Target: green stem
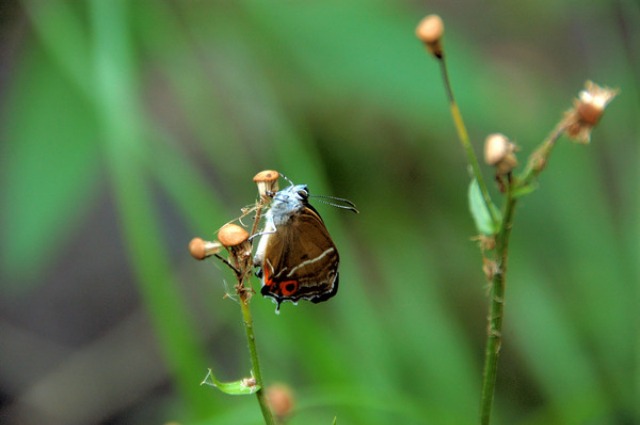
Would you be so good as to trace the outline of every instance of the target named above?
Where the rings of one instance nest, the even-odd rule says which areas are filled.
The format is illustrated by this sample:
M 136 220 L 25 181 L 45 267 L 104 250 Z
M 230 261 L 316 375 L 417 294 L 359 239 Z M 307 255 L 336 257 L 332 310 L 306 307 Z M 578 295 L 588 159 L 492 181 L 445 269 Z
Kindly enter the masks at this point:
M 443 79 L 447 93 L 450 107 L 450 111 L 457 131 L 458 137 L 462 144 L 466 154 L 473 173 L 477 181 L 487 210 L 488 210 L 495 227 L 497 227 L 499 220 L 493 207 L 487 187 L 480 169 L 479 163 L 472 146 L 460 111 L 455 100 L 451 84 L 449 78 L 445 59 L 444 56 L 439 59 Z
M 263 385 L 263 380 L 257 350 L 253 325 L 253 321 L 249 305 L 249 301 L 247 297 L 241 295 L 240 302 L 243 318 L 243 322 L 247 339 L 252 367 L 252 372 L 256 382 L 260 389 L 256 393 L 257 398 L 266 424 L 269 425 L 275 425 L 275 421 L 264 394 Z
M 481 400 L 481 425 L 488 425 L 490 421 L 496 382 L 498 360 L 502 341 L 502 325 L 504 313 L 504 302 L 509 242 L 513 223 L 514 212 L 517 200 L 512 195 L 512 185 L 508 186 L 507 197 L 503 219 L 503 224 L 496 238 L 496 262 L 492 280 L 490 313 L 488 319 L 488 326 Z
M 495 254 L 496 262 L 494 274 L 492 280 L 490 313 L 488 319 L 488 328 L 481 399 L 481 409 L 480 416 L 482 425 L 489 425 L 493 403 L 499 354 L 502 341 L 502 325 L 504 313 L 504 303 L 509 242 L 513 223 L 513 218 L 517 200 L 514 193 L 531 184 L 545 168 L 556 142 L 567 128 L 561 121 L 552 131 L 531 156 L 521 176 L 513 182 L 509 181 L 506 193 L 505 209 L 503 213 L 503 222 L 499 232 L 496 236 L 496 243 Z
M 531 184 L 534 180 L 546 166 L 549 157 L 557 141 L 566 129 L 566 124 L 560 122 L 551 132 L 538 148 L 532 153 L 522 174 L 516 181 L 516 187 L 521 188 Z

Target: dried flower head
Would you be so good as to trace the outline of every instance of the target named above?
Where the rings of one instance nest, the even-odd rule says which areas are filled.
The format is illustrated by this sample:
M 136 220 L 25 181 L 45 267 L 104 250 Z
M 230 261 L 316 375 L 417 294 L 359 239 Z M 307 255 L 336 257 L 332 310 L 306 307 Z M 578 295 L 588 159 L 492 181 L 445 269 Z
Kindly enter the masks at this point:
M 442 58 L 443 54 L 443 50 L 441 40 L 444 33 L 444 25 L 442 19 L 437 15 L 428 15 L 420 21 L 416 29 L 416 37 L 421 40 L 433 55 L 438 58 Z
M 574 100 L 574 107 L 566 112 L 563 122 L 566 129 L 566 134 L 572 139 L 579 143 L 589 143 L 592 129 L 599 121 L 603 114 L 606 107 L 618 93 L 618 89 L 612 89 L 605 87 L 601 87 L 590 81 L 585 82 L 585 89 L 579 93 L 578 99 Z
M 260 172 L 254 176 L 253 181 L 257 184 L 259 193 L 261 198 L 270 197 L 279 190 L 278 183 L 279 176 L 280 176 L 278 172 L 274 170 L 265 170 Z
M 198 260 L 202 260 L 219 252 L 222 250 L 223 246 L 220 242 L 205 241 L 198 237 L 191 239 L 189 246 L 189 250 L 192 257 Z
M 248 232 L 240 226 L 235 224 L 230 223 L 225 225 L 219 230 L 218 235 L 218 239 L 222 245 L 228 248 L 237 246 L 243 243 L 248 240 L 249 236 Z
M 496 167 L 496 175 L 504 175 L 512 171 L 517 165 L 517 160 L 515 153 L 519 148 L 505 136 L 499 133 L 495 133 L 488 136 L 485 141 L 485 148 L 484 150 L 485 162 L 489 165 Z
M 270 386 L 266 390 L 266 397 L 273 413 L 282 421 L 285 418 L 292 412 L 294 405 L 294 398 L 289 386 L 282 384 L 275 384 Z
M 251 259 L 251 252 L 252 248 L 251 243 L 249 240 L 249 233 L 242 227 L 236 224 L 228 223 L 221 228 L 218 233 L 218 239 L 222 245 L 226 248 L 230 255 L 230 259 L 232 263 L 237 269 L 242 270 L 249 266 Z

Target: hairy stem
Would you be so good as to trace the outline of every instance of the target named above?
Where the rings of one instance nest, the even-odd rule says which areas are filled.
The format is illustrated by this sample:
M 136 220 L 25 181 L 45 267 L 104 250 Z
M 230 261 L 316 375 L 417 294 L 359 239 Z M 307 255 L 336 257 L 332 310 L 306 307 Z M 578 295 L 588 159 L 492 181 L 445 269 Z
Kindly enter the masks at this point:
M 502 326 L 504 314 L 504 303 L 509 242 L 513 223 L 514 212 L 517 200 L 512 196 L 512 188 L 509 184 L 502 226 L 496 238 L 496 262 L 492 279 L 490 298 L 490 312 L 488 318 L 487 340 L 486 345 L 481 400 L 481 409 L 480 416 L 482 425 L 489 425 L 494 397 L 499 355 L 502 342 Z

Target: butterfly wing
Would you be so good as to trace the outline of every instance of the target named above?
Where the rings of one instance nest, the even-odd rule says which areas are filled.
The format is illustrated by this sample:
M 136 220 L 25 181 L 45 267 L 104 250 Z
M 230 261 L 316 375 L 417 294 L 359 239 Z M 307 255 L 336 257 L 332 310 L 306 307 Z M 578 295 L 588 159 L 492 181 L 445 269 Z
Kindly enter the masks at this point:
M 274 299 L 278 305 L 285 300 L 296 302 L 303 298 L 315 303 L 327 300 L 337 293 L 338 285 L 338 272 L 339 256 L 336 248 L 319 214 L 311 206 L 305 206 L 303 210 L 291 216 L 290 220 L 278 226 L 275 232 L 268 235 L 264 258 L 262 259 L 263 283 L 261 293 Z

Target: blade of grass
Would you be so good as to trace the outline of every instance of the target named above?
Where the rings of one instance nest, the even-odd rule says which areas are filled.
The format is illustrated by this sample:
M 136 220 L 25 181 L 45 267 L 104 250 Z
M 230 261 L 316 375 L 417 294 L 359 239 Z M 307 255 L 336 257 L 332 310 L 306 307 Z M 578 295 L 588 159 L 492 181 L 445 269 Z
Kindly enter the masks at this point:
M 88 97 L 92 97 L 94 92 L 91 83 L 91 67 L 90 48 L 86 32 L 82 27 L 82 23 L 79 16 L 67 2 L 61 1 L 43 2 L 30 0 L 23 2 L 25 9 L 41 41 L 55 62 L 81 93 Z
M 608 411 L 607 401 L 600 382 L 592 354 L 584 350 L 569 318 L 556 296 L 540 283 L 545 280 L 533 269 L 527 269 L 527 265 L 519 262 L 518 267 L 513 269 L 513 280 L 520 284 L 511 286 L 510 315 L 509 333 L 528 363 L 535 379 L 552 404 L 557 408 L 556 415 L 562 420 L 558 423 L 583 423 L 586 418 L 595 416 L 594 409 L 600 413 Z M 573 410 L 564 408 L 569 405 L 580 406 L 585 409 Z M 591 403 L 579 403 L 587 399 Z
M 94 55 L 95 87 L 104 138 L 106 159 L 111 174 L 113 188 L 119 212 L 125 246 L 144 301 L 149 312 L 167 361 L 187 404 L 190 417 L 203 418 L 210 414 L 215 401 L 199 387 L 202 370 L 206 369 L 203 353 L 189 321 L 189 315 L 177 290 L 163 245 L 148 186 L 145 181 L 142 164 L 146 156 L 151 154 L 143 143 L 143 134 L 133 69 L 132 46 L 128 37 L 126 1 L 118 0 L 107 2 L 95 0 L 90 3 L 91 9 L 91 20 L 95 45 Z
M 221 21 L 231 22 L 235 25 L 221 25 L 216 19 L 207 21 L 205 25 L 197 25 L 203 18 L 198 15 L 190 16 L 191 5 L 174 4 L 171 8 L 162 3 L 156 3 L 152 8 L 140 3 L 135 7 L 142 36 L 141 40 L 145 48 L 160 65 L 160 78 L 164 80 L 175 107 L 172 111 L 186 124 L 185 129 L 202 156 L 218 174 L 232 181 L 239 181 L 256 171 L 250 168 L 249 155 L 238 155 L 247 141 L 240 136 L 245 129 L 242 114 L 234 114 L 237 102 L 244 106 L 251 103 L 245 96 L 240 97 L 223 71 L 230 68 L 228 72 L 235 76 L 245 67 L 237 62 L 237 57 L 242 55 L 248 46 L 237 46 L 237 50 L 225 47 L 235 39 L 235 27 L 238 23 L 233 21 L 233 17 L 225 14 Z M 217 61 L 209 58 L 209 50 L 225 49 L 219 53 L 225 59 Z M 189 26 L 180 26 L 181 21 L 175 18 L 176 13 L 184 14 L 183 18 L 189 22 Z M 256 76 L 256 71 L 241 83 L 248 86 Z M 207 17 L 211 7 L 195 8 Z M 204 30 L 204 35 L 198 34 L 198 30 Z M 159 121 L 158 126 L 164 125 Z
M 4 187 L 1 195 L 3 208 L 2 268 L 12 278 L 3 280 L 2 287 L 14 290 L 25 290 L 30 288 L 22 282 L 44 283 L 39 277 L 46 267 L 54 262 L 74 230 L 92 204 L 92 196 L 98 184 L 100 161 L 98 145 L 92 140 L 96 127 L 95 115 L 84 98 L 79 96 L 57 65 L 51 62 L 48 52 L 37 41 L 17 66 L 16 78 L 3 106 L 6 111 L 3 117 L 7 122 L 1 169 Z M 56 243 L 43 243 L 43 241 L 56 241 Z M 64 108 L 59 107 L 64 98 Z

